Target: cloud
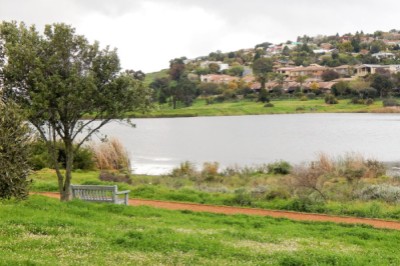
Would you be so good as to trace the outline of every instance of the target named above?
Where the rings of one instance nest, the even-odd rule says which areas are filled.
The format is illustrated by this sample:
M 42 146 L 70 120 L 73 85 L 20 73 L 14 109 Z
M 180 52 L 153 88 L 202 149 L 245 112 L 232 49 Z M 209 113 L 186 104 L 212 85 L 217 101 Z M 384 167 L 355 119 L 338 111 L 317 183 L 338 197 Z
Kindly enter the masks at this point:
M 397 13 L 400 3 L 392 0 L 380 0 L 379 6 L 389 7 L 380 12 L 376 1 L 368 0 L 356 0 L 352 1 L 342 0 L 331 1 L 309 0 L 300 1 L 296 0 L 267 1 L 263 0 L 140 0 L 120 0 L 116 1 L 104 0 L 0 0 L 0 20 L 13 20 L 24 21 L 28 24 L 37 24 L 40 31 L 46 23 L 63 22 L 73 25 L 79 33 L 84 35 L 91 40 L 99 40 L 102 45 L 110 45 L 118 48 L 123 68 L 141 69 L 147 72 L 168 67 L 169 60 L 179 56 L 195 57 L 207 54 L 215 50 L 229 51 L 252 47 L 256 44 L 267 41 L 276 43 L 296 39 L 298 35 L 339 34 L 358 31 L 371 32 L 378 30 L 389 30 L 397 26 Z

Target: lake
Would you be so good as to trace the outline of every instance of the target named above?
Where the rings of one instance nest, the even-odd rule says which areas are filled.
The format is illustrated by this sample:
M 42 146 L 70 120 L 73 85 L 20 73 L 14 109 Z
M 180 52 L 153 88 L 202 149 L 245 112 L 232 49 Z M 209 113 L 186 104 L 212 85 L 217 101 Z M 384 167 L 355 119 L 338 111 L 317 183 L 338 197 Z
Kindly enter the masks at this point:
M 205 162 L 219 162 L 222 168 L 235 165 L 244 166 L 250 166 L 273 162 L 281 159 L 294 163 L 300 163 L 315 159 L 318 153 L 324 152 L 334 156 L 340 156 L 350 152 L 360 153 L 367 157 L 387 162 L 400 161 L 400 114 L 286 114 L 280 115 L 209 117 L 135 119 L 136 129 L 114 120 L 100 131 L 110 137 L 114 137 L 120 140 L 129 152 L 134 172 L 142 174 L 160 174 L 167 173 L 184 161 L 190 161 L 200 166 Z

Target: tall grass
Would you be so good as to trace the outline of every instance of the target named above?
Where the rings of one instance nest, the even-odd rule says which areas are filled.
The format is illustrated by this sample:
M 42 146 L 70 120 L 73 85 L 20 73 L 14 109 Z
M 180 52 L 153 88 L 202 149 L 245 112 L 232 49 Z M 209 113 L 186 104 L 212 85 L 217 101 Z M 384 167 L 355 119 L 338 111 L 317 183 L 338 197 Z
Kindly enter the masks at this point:
M 126 171 L 130 171 L 131 169 L 130 161 L 128 152 L 121 143 L 118 139 L 113 138 L 105 142 L 99 143 L 92 143 L 90 146 L 94 154 L 97 168 L 101 170 L 111 170 Z

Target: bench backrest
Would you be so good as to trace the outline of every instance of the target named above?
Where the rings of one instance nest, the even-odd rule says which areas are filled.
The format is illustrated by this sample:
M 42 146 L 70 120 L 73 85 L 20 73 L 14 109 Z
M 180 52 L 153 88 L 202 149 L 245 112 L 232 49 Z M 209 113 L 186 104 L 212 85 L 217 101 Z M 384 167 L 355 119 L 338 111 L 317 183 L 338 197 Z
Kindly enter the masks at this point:
M 73 198 L 76 198 L 88 201 L 107 202 L 116 202 L 116 197 L 117 197 L 116 193 L 118 189 L 116 185 L 114 186 L 108 186 L 88 185 L 71 185 L 72 194 Z

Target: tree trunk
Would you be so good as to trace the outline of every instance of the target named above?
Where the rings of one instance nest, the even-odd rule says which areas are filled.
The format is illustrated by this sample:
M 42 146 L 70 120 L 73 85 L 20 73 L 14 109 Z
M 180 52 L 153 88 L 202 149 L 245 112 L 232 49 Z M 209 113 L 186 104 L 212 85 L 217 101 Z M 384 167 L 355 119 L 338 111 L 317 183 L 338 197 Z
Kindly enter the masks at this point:
M 70 188 L 72 176 L 73 162 L 73 157 L 74 157 L 72 141 L 68 140 L 64 140 L 66 157 L 66 170 L 64 183 L 60 191 L 60 197 L 61 201 L 69 201 L 71 198 L 71 193 Z

